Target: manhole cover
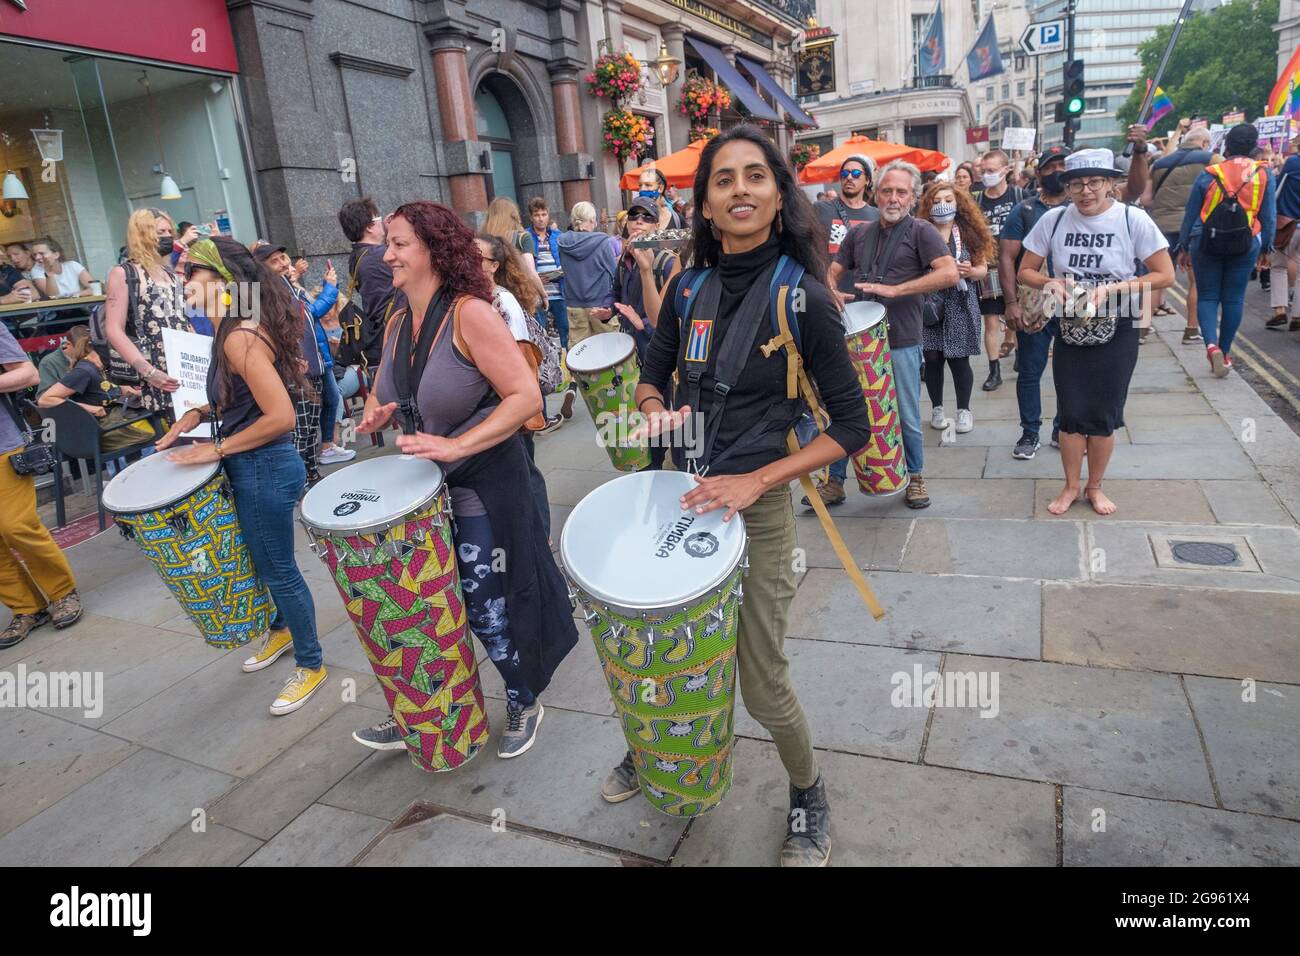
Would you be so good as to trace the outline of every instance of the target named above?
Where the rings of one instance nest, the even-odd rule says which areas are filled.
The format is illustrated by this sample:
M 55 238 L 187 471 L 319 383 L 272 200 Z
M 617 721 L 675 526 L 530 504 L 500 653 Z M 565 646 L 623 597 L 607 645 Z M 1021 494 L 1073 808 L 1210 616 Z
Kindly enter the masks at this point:
M 1171 544 L 1171 550 L 1175 559 L 1183 563 L 1204 565 L 1223 566 L 1234 564 L 1240 560 L 1237 550 L 1233 545 L 1203 541 L 1180 541 Z

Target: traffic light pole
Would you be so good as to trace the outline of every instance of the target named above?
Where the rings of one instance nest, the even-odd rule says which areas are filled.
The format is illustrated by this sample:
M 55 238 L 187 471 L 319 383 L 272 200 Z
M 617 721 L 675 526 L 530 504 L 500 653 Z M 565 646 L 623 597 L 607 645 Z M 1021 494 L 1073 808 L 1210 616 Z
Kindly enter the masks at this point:
M 1067 53 L 1065 63 L 1067 68 L 1075 60 L 1075 22 L 1076 0 L 1069 0 L 1066 11 L 1067 21 Z M 1063 132 L 1064 142 L 1067 148 L 1073 149 L 1075 140 L 1074 119 L 1067 115 Z M 1065 74 L 1063 69 L 1063 79 Z

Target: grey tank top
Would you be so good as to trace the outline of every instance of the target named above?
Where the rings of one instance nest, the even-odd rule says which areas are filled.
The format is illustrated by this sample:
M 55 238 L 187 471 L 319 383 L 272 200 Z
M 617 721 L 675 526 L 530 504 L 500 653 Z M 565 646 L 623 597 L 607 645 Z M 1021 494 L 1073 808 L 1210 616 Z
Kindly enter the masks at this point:
M 453 314 L 449 311 L 428 358 L 415 396 L 425 433 L 451 438 L 468 430 L 487 418 L 493 407 L 477 408 L 491 387 L 486 377 L 454 347 Z M 399 401 L 392 373 L 398 323 L 411 321 L 408 310 L 395 321 L 387 338 L 375 386 L 376 399 L 382 404 Z M 480 516 L 486 513 L 477 495 L 465 487 L 451 490 L 453 513 L 468 517 Z M 463 462 L 439 463 L 447 474 L 454 472 Z

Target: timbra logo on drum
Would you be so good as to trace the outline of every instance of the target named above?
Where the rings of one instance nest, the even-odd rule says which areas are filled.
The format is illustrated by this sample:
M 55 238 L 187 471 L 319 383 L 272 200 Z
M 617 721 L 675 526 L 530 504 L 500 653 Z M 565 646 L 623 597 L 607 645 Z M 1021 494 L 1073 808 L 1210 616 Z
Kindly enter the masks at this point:
M 668 533 L 663 539 L 659 548 L 655 553 L 658 558 L 668 558 L 676 546 L 678 542 L 682 541 L 695 519 L 693 515 L 685 515 L 672 526 Z
M 684 544 L 685 552 L 693 557 L 704 558 L 710 557 L 719 550 L 719 542 L 715 535 L 708 532 L 698 532 L 687 538 Z
M 352 514 L 359 510 L 361 506 L 359 502 L 355 501 L 348 501 L 336 506 L 333 510 L 333 514 L 337 517 L 344 517 Z
M 338 517 L 343 517 L 353 514 L 359 510 L 363 501 L 377 503 L 381 501 L 381 495 L 369 490 L 362 492 L 345 492 L 340 495 L 344 502 L 333 509 L 333 514 Z

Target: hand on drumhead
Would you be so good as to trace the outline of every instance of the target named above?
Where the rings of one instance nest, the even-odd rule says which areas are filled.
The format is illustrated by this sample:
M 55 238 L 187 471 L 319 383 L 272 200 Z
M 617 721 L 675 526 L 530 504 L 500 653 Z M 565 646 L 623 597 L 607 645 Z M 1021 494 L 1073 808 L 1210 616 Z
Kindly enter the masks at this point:
M 396 438 L 396 444 L 403 454 L 427 459 L 442 463 L 453 463 L 465 457 L 459 442 L 455 439 L 418 432 L 413 435 L 401 435 Z
M 847 302 L 854 300 L 856 296 L 850 293 L 844 293 L 833 287 L 829 290 L 838 310 L 843 311 Z
M 398 407 L 396 401 L 385 405 L 376 405 L 366 411 L 361 422 L 357 427 L 357 432 L 361 434 L 370 434 L 378 431 L 387 426 Z
M 156 451 L 162 451 L 172 446 L 185 433 L 197 427 L 201 421 L 201 416 L 197 410 L 189 409 L 182 416 L 155 445 Z
M 677 410 L 657 410 L 644 414 L 644 421 L 627 436 L 627 445 L 637 445 L 661 434 L 673 432 L 684 424 L 691 412 L 690 406 L 686 405 Z
M 706 477 L 694 476 L 698 486 L 679 499 L 684 510 L 694 510 L 698 515 L 724 507 L 727 509 L 723 522 L 730 521 L 734 515 L 755 502 L 765 490 L 764 484 L 754 473 L 737 475 Z
M 168 455 L 168 460 L 178 464 L 205 464 L 218 461 L 220 457 L 217 452 L 215 444 L 208 442 L 197 442 L 184 448 L 176 450 Z
M 616 303 L 616 307 L 622 316 L 626 318 L 633 327 L 638 330 L 644 330 L 645 326 L 644 322 L 635 310 L 629 305 L 625 303 Z

